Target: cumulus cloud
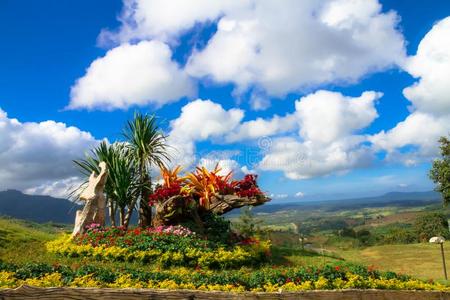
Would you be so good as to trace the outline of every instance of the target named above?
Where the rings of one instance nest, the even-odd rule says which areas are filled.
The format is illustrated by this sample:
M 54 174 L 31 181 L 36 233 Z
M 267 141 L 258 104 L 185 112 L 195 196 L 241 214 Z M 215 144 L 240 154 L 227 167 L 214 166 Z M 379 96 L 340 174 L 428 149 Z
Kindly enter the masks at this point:
M 417 54 L 409 59 L 405 69 L 411 74 L 420 80 L 404 90 L 404 95 L 412 102 L 414 109 L 423 112 L 430 113 L 434 115 L 450 114 L 450 16 L 439 22 L 427 33 L 418 46 Z
M 450 17 L 447 17 L 436 24 L 425 36 L 420 43 L 416 55 L 409 58 L 406 65 L 406 70 L 419 79 L 415 84 L 404 89 L 404 96 L 413 103 L 410 108 L 412 112 L 406 119 L 400 122 L 393 128 L 387 131 L 382 131 L 370 138 L 376 148 L 386 151 L 388 160 L 402 162 L 407 165 L 413 165 L 430 159 L 438 154 L 438 142 L 439 137 L 450 133 L 450 30 Z
M 263 137 L 271 136 L 291 131 L 297 127 L 297 121 L 295 115 L 289 114 L 283 117 L 275 115 L 269 119 L 257 118 L 257 119 L 244 122 L 235 128 L 235 130 L 226 135 L 226 142 L 234 142 L 241 141 L 249 139 L 255 139 Z
M 374 119 L 379 117 L 373 103 L 383 95 L 374 91 L 365 92 L 359 97 L 347 97 L 339 93 L 321 90 L 308 95 L 296 102 L 296 114 L 300 124 L 300 135 L 305 139 L 317 143 L 329 144 L 356 131 L 364 128 L 371 124 Z
M 223 176 L 228 174 L 231 172 L 233 173 L 233 177 L 236 178 L 242 177 L 244 173 L 243 172 L 241 167 L 237 161 L 232 159 L 220 159 L 212 157 L 203 157 L 205 158 L 201 158 L 199 162 L 199 166 L 203 166 L 209 170 L 212 170 L 217 166 L 221 169 L 218 174 Z
M 187 166 L 191 165 L 195 160 L 195 142 L 218 138 L 235 129 L 240 123 L 244 116 L 244 111 L 234 108 L 226 111 L 220 104 L 207 100 L 198 99 L 187 104 L 182 108 L 180 116 L 170 122 L 171 130 L 169 134 L 168 142 L 171 146 L 172 151 L 171 155 L 175 164 L 181 164 Z
M 299 124 L 300 128 L 298 137 L 287 137 L 275 138 L 258 166 L 262 170 L 280 170 L 290 179 L 302 179 L 346 172 L 352 169 L 369 166 L 373 159 L 373 150 L 365 144 L 367 137 L 357 133 L 361 130 L 370 125 L 378 115 L 375 108 L 375 101 L 383 94 L 374 92 L 365 92 L 359 97 L 347 97 L 339 93 L 326 91 L 319 91 L 297 100 L 295 115 Z
M 10 188 L 25 190 L 29 192 L 43 192 L 57 196 L 62 196 L 63 186 L 73 182 L 78 174 L 71 161 L 83 155 L 83 153 L 99 142 L 89 133 L 63 123 L 52 121 L 22 123 L 16 119 L 8 117 L 6 113 L 0 109 L 0 190 Z
M 233 1 L 235 0 L 221 0 L 217 1 L 203 0 L 193 0 L 189 1 L 181 0 L 124 0 L 124 6 L 121 14 L 119 18 L 122 24 L 118 31 L 103 30 L 99 38 L 100 43 L 107 43 L 111 41 L 118 43 L 127 42 L 138 39 L 157 39 L 170 42 L 180 34 L 191 28 L 197 23 L 213 21 L 225 13 L 248 6 L 252 2 L 247 0 Z
M 90 109 L 125 109 L 131 106 L 152 104 L 159 106 L 179 99 L 184 96 L 192 96 L 195 89 L 190 79 L 171 58 L 171 49 L 165 44 L 158 41 L 143 41 L 134 45 L 126 43 L 108 51 L 105 56 L 97 59 L 91 63 L 84 76 L 77 80 L 71 91 L 71 99 L 68 108 L 73 109 L 85 108 Z
M 187 64 L 187 71 L 194 77 L 208 77 L 218 82 L 234 82 L 242 92 L 253 85 L 265 91 L 271 96 L 282 96 L 289 92 L 326 83 L 343 82 L 354 82 L 367 73 L 403 64 L 405 53 L 403 36 L 397 29 L 399 18 L 395 12 L 382 12 L 382 8 L 377 0 L 335 0 L 323 2 L 317 1 L 285 1 L 281 6 L 279 1 L 253 1 L 251 5 L 238 7 L 224 12 L 218 23 L 217 31 L 203 50 L 194 51 Z M 261 101 L 256 101 L 258 107 Z

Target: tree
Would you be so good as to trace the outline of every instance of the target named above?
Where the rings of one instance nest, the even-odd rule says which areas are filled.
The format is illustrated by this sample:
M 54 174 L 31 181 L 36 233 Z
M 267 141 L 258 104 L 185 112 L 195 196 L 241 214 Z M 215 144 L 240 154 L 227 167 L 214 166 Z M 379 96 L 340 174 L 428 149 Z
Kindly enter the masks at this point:
M 450 140 L 446 137 L 441 137 L 439 140 L 440 146 L 441 158 L 434 161 L 431 169 L 429 175 L 430 177 L 436 185 L 435 190 L 442 194 L 444 205 L 448 205 L 450 202 Z
M 241 208 L 241 213 L 239 219 L 238 217 L 238 222 L 235 223 L 234 226 L 237 230 L 243 237 L 248 238 L 252 237 L 261 232 L 261 228 L 262 220 L 256 219 L 252 211 L 252 207 L 250 206 L 246 206 Z
M 117 225 L 116 218 L 118 209 L 120 220 L 120 226 L 128 227 L 131 216 L 135 207 L 136 201 L 138 197 L 138 190 L 139 184 L 136 178 L 136 171 L 128 148 L 122 143 L 116 143 L 109 145 L 105 142 L 101 142 L 98 146 L 91 150 L 91 152 L 83 159 L 73 161 L 79 168 L 82 173 L 88 178 L 92 172 L 99 173 L 99 164 L 102 160 L 106 163 L 108 170 L 108 175 L 105 186 L 105 193 L 109 208 L 109 213 L 111 225 Z M 73 193 L 77 193 L 85 188 L 85 184 L 83 184 Z
M 137 174 L 139 185 L 139 226 L 147 226 L 151 225 L 152 214 L 150 205 L 148 205 L 149 197 L 152 191 L 150 171 L 152 166 L 162 167 L 166 162 L 170 160 L 167 151 L 166 137 L 158 127 L 155 115 L 144 115 L 138 112 L 134 116 L 133 120 L 127 122 L 123 135 L 126 138 L 130 153 L 137 169 Z
M 436 236 L 442 236 L 448 239 L 449 235 L 449 231 L 447 218 L 444 214 L 440 213 L 428 213 L 417 218 L 414 225 L 415 230 L 418 237 L 419 241 L 428 241 L 431 237 Z

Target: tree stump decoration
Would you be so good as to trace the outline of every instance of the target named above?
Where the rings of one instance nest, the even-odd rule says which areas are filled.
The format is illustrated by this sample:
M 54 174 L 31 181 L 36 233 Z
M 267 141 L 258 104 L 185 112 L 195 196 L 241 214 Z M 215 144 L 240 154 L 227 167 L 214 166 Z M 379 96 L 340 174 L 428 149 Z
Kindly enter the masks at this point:
M 85 201 L 85 205 L 83 209 L 76 212 L 75 226 L 72 235 L 72 237 L 79 233 L 84 233 L 87 225 L 94 223 L 104 226 L 105 224 L 105 218 L 106 200 L 104 194 L 104 189 L 108 173 L 106 163 L 101 161 L 99 164 L 100 171 L 99 176 L 94 172 L 90 175 L 87 188 L 80 194 L 80 200 Z

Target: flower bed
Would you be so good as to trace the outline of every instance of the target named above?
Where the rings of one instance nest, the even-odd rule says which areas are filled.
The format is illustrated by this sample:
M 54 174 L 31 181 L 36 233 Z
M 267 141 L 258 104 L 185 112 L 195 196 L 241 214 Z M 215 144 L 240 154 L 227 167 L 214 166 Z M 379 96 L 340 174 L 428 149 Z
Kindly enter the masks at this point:
M 257 265 L 266 260 L 270 251 L 270 242 L 260 242 L 240 245 L 230 248 L 209 242 L 200 238 L 194 233 L 182 226 L 170 226 L 145 229 L 138 228 L 130 230 L 126 230 L 119 228 L 102 228 L 92 225 L 85 234 L 78 235 L 72 240 L 68 235 L 47 243 L 47 251 L 68 257 L 91 257 L 99 260 L 120 261 L 139 261 L 143 263 L 154 263 L 164 266 L 176 266 L 205 267 L 214 269 L 239 267 L 246 265 Z
M 250 270 L 215 271 L 198 269 L 179 268 L 163 271 L 154 271 L 124 270 L 116 271 L 88 266 L 84 266 L 74 269 L 65 266 L 41 264 L 29 264 L 22 266 L 0 263 L 0 288 L 12 288 L 25 284 L 34 286 L 47 287 L 69 286 L 74 287 L 157 288 L 231 291 L 246 291 L 261 292 L 314 290 L 341 289 L 379 289 L 402 290 L 432 290 L 449 291 L 450 287 L 431 281 L 427 282 L 389 272 L 381 272 L 360 266 L 350 265 L 328 265 L 322 268 L 310 267 L 282 269 L 266 268 L 254 271 Z

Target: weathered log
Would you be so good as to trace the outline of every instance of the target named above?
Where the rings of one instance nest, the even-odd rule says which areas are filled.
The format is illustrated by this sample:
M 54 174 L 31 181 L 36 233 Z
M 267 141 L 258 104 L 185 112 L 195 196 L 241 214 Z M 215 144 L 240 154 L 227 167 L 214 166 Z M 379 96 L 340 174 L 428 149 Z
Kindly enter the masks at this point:
M 100 162 L 99 166 L 101 171 L 98 176 L 93 172 L 90 177 L 87 188 L 80 194 L 80 200 L 84 201 L 86 202 L 83 210 L 77 210 L 76 215 L 75 224 L 72 236 L 84 232 L 86 226 L 92 223 L 96 223 L 105 226 L 105 218 L 106 200 L 104 194 L 104 188 L 107 177 L 107 167 L 105 162 Z
M 240 197 L 236 195 L 221 195 L 213 197 L 211 201 L 209 211 L 218 215 L 224 214 L 236 208 L 240 208 L 246 206 L 256 206 L 261 205 L 271 200 L 271 199 L 265 196 L 247 197 Z
M 236 195 L 221 195 L 212 197 L 209 209 L 205 209 L 200 207 L 194 207 L 186 208 L 186 199 L 180 195 L 176 195 L 156 204 L 155 207 L 155 214 L 153 220 L 153 226 L 170 225 L 174 225 L 178 220 L 188 218 L 194 221 L 201 232 L 203 229 L 203 223 L 199 215 L 199 211 L 201 214 L 208 213 L 213 213 L 219 215 L 221 215 L 232 210 L 233 209 L 245 206 L 258 206 L 270 201 L 270 198 L 264 196 L 252 197 L 240 197 Z
M 275 292 L 271 293 L 263 292 L 254 293 L 250 292 L 243 292 L 239 293 L 227 292 L 180 290 L 146 289 L 116 289 L 106 288 L 102 289 L 96 288 L 41 288 L 25 286 L 15 289 L 0 289 L 0 299 L 4 300 L 15 299 L 70 299 L 74 300 L 119 299 L 129 300 L 134 299 L 159 299 L 163 300 L 186 299 L 197 300 L 216 299 L 257 299 L 270 300 L 281 299 L 292 300 L 296 299 L 311 300 L 351 300 L 355 299 L 366 300 L 450 300 L 450 293 L 437 291 L 410 291 L 388 290 L 326 290 L 291 292 Z

